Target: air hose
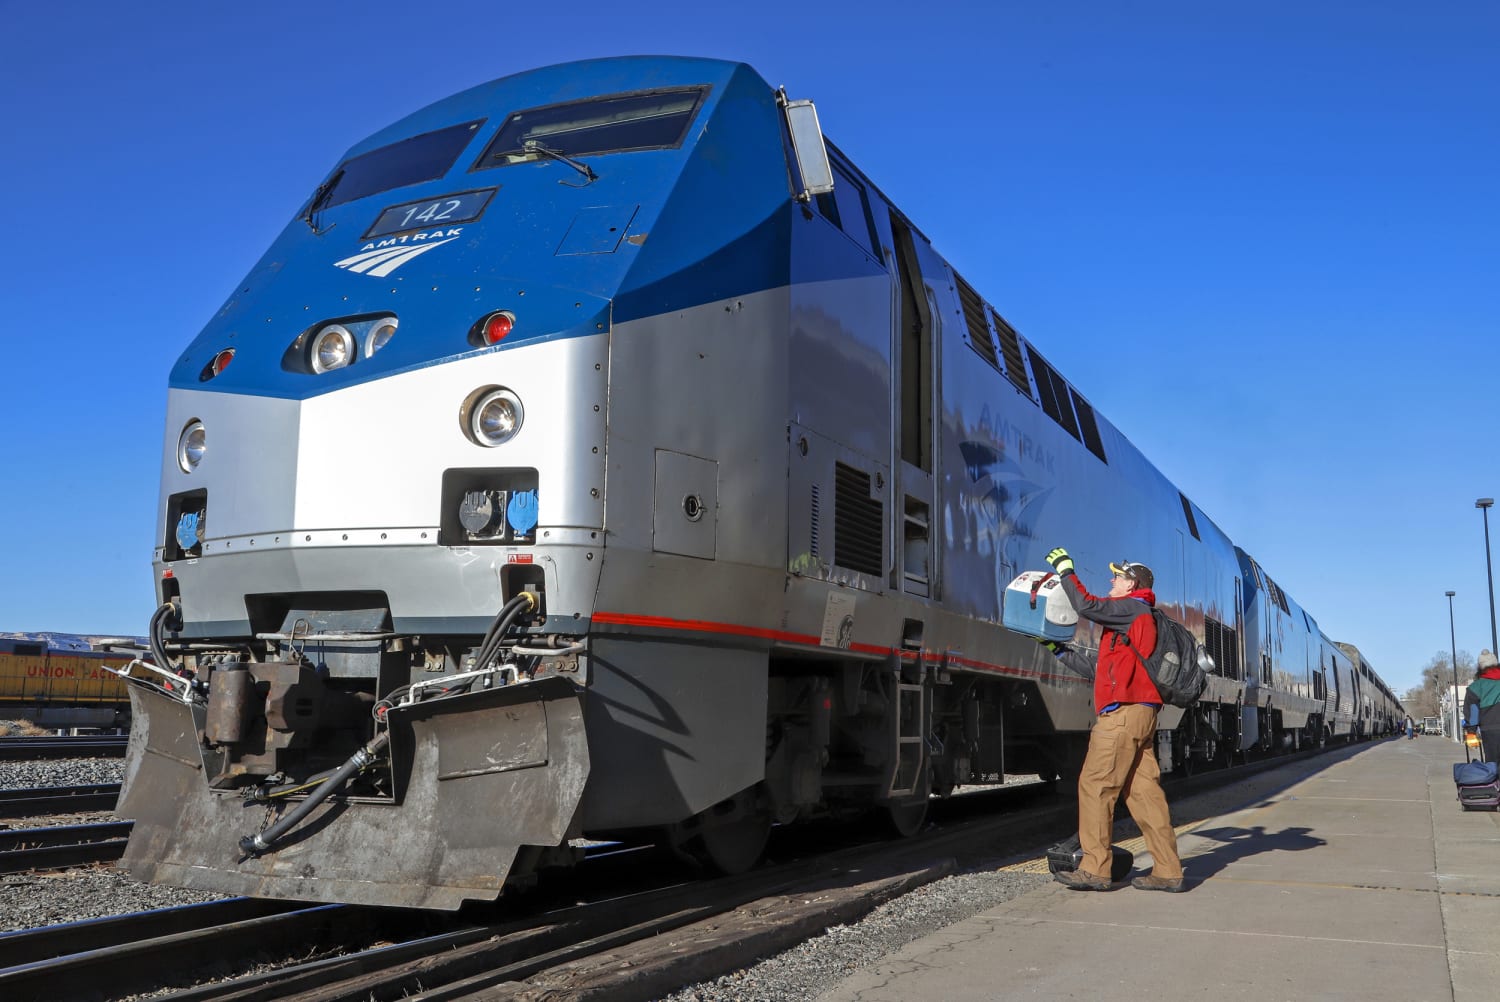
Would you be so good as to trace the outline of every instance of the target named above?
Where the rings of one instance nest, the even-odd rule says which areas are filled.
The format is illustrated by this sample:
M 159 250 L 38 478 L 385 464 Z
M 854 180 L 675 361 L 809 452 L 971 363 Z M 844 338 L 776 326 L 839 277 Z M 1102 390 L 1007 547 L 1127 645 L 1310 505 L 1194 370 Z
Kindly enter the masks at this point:
M 269 850 L 278 839 L 302 821 L 315 808 L 340 788 L 357 773 L 374 762 L 389 741 L 389 732 L 382 732 L 360 749 L 337 769 L 300 804 L 278 822 L 261 832 L 241 838 L 238 844 L 247 857 L 259 855 Z
M 503 605 L 482 641 L 473 667 L 477 670 L 482 669 L 494 659 L 507 631 L 519 616 L 537 607 L 536 597 L 529 592 L 521 592 Z
M 153 615 L 149 623 L 148 638 L 151 652 L 159 668 L 167 671 L 173 666 L 166 654 L 164 632 L 169 617 L 175 621 L 179 628 L 181 624 L 181 616 L 175 600 L 164 603 Z

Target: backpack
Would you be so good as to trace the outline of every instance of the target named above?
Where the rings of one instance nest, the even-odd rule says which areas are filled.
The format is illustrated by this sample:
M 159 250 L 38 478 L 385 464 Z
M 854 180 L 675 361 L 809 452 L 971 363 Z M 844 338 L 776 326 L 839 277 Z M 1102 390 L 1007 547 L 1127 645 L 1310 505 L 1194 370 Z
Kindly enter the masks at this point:
M 1208 671 L 1214 667 L 1214 663 L 1201 644 L 1186 628 L 1153 606 L 1151 611 L 1157 634 L 1157 643 L 1150 657 L 1142 658 L 1123 631 L 1119 634 L 1143 666 L 1166 704 L 1186 708 L 1198 701 L 1206 687 Z

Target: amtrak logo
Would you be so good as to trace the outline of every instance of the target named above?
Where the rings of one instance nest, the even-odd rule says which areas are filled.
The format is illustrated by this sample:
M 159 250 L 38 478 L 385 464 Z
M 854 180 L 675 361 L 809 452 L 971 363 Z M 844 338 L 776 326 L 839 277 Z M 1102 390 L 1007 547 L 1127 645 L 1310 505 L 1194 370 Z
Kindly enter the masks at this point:
M 335 262 L 335 266 L 352 272 L 378 277 L 385 277 L 410 260 L 456 239 L 461 233 L 460 227 L 386 239 L 366 244 L 359 253 Z

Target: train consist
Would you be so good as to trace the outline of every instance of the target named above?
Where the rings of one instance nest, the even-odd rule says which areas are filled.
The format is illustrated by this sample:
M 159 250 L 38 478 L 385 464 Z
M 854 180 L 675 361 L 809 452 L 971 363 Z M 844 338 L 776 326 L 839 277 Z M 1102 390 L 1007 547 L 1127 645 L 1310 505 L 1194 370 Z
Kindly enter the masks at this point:
M 1059 776 L 1077 770 L 1092 718 L 1090 691 L 1033 642 L 1000 626 L 1006 583 L 1058 543 L 1070 547 L 1085 581 L 1103 581 L 1111 557 L 1151 563 L 1163 605 L 1205 641 L 1218 666 L 1200 705 L 1163 713 L 1158 745 L 1164 769 L 1391 731 L 1400 706 L 1357 650 L 1336 643 L 939 255 L 919 229 L 822 135 L 812 104 L 788 99 L 744 64 L 685 58 L 617 58 L 538 69 L 490 82 L 424 108 L 351 149 L 171 371 L 155 566 L 161 606 L 151 625 L 153 657 L 130 666 L 136 719 L 121 810 L 138 820 L 125 861 L 142 878 L 228 893 L 450 909 L 578 855 L 580 839 L 646 831 L 725 871 L 752 864 L 773 824 L 870 810 L 913 832 L 934 796 L 1020 772 Z
M 0 719 L 29 722 L 43 728 L 120 728 L 129 724 L 130 699 L 126 683 L 112 670 L 125 667 L 134 654 L 97 648 L 89 639 L 69 634 L 0 634 Z

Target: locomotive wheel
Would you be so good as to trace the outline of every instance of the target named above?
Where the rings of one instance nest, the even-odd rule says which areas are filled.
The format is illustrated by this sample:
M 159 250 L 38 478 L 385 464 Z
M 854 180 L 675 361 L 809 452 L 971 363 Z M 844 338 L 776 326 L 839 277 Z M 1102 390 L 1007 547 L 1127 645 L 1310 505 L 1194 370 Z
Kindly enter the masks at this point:
M 903 802 L 887 804 L 883 806 L 887 824 L 897 836 L 904 838 L 910 837 L 920 830 L 925 822 L 929 805 L 929 797 L 925 794 L 919 799 L 914 797 Z
M 716 825 L 704 829 L 689 850 L 700 863 L 727 875 L 742 873 L 754 866 L 763 853 L 771 828 L 771 817 L 767 814 L 752 814 L 734 821 Z
M 881 807 L 886 823 L 894 834 L 902 838 L 907 838 L 917 833 L 925 823 L 930 803 L 931 784 L 930 775 L 910 797 L 885 803 Z
M 695 864 L 728 875 L 742 873 L 754 866 L 763 853 L 772 825 L 770 814 L 758 805 L 753 788 L 724 801 L 694 818 L 684 828 L 691 826 L 690 832 L 679 828 L 671 839 L 676 852 Z

